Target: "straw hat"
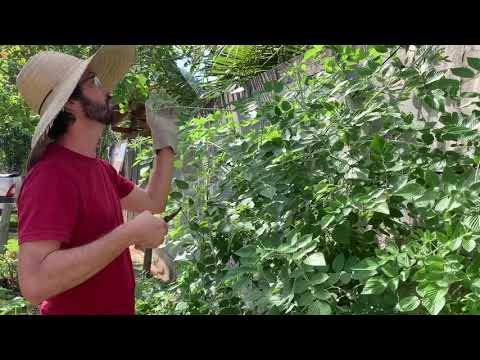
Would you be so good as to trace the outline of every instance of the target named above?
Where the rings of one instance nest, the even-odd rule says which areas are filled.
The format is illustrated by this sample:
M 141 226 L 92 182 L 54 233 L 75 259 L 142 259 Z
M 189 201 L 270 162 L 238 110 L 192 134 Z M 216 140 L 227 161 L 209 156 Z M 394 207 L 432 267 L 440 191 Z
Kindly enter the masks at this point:
M 135 60 L 135 46 L 110 45 L 101 47 L 93 56 L 85 60 L 69 55 L 52 51 L 43 51 L 31 57 L 21 70 L 16 81 L 19 91 L 32 111 L 41 116 L 36 128 L 31 143 L 31 150 L 27 162 L 27 172 L 37 162 L 43 153 L 48 143 L 53 142 L 48 136 L 48 132 L 54 120 L 69 99 L 83 74 L 88 67 L 95 73 L 102 83 L 103 87 L 109 91 L 113 89 L 123 77 Z

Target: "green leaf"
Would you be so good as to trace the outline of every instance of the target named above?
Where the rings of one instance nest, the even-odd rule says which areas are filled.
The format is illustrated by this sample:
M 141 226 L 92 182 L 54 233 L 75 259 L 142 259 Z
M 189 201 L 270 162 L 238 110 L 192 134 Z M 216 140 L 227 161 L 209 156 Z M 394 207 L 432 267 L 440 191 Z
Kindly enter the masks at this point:
M 381 213 L 388 215 L 390 214 L 390 213 L 387 202 L 380 202 L 382 203 L 377 203 L 373 208 L 372 210 L 376 212 Z
M 381 278 L 375 277 L 377 278 L 372 278 L 368 279 L 361 293 L 365 295 L 370 294 L 375 295 L 379 295 L 383 293 L 387 286 L 387 283 Z
M 293 288 L 294 293 L 301 293 L 305 292 L 308 288 L 310 284 L 305 279 L 297 278 L 294 283 Z
M 434 77 L 429 78 L 429 80 L 424 84 L 427 85 L 433 83 L 443 78 L 444 78 L 444 74 L 442 73 L 438 73 L 433 76 Z
M 315 302 L 311 304 L 308 310 L 307 314 L 310 315 L 328 315 L 332 314 L 330 305 L 328 303 L 321 301 L 315 301 Z
M 461 206 L 461 203 L 450 197 L 446 197 L 441 200 L 438 203 L 435 207 L 435 210 L 440 212 L 453 210 Z
M 404 282 L 408 279 L 410 273 L 410 269 L 406 269 L 408 270 L 403 270 L 400 274 L 400 280 Z
M 468 252 L 469 252 L 473 251 L 476 246 L 476 242 L 474 239 L 470 238 L 471 239 L 463 239 L 462 243 L 462 247 Z
M 174 161 L 174 167 L 177 169 L 181 169 L 183 165 L 182 161 L 178 159 Z
M 438 175 L 433 171 L 430 170 L 426 172 L 425 177 L 425 182 L 429 185 L 433 187 L 435 187 L 439 185 L 440 184 L 440 180 Z
M 456 68 L 452 68 L 450 69 L 453 74 L 460 77 L 467 78 L 472 78 L 476 75 L 474 73 L 471 69 L 464 67 L 458 67 Z
M 273 88 L 274 92 L 279 93 L 281 93 L 284 87 L 283 82 L 279 81 L 278 81 L 274 83 Z
M 452 240 L 451 241 L 449 247 L 452 251 L 456 251 L 462 244 L 462 240 L 464 239 L 460 236 L 461 237 L 457 237 Z
M 314 297 L 319 300 L 327 300 L 331 297 L 331 293 L 324 289 L 323 289 L 319 288 L 321 289 L 316 289 L 314 293 Z
M 340 281 L 342 285 L 344 285 L 348 284 L 351 280 L 351 274 L 347 272 L 343 271 L 342 271 L 340 275 L 339 281 Z
M 389 262 L 385 264 L 380 268 L 383 273 L 389 277 L 392 278 L 398 275 L 399 268 L 396 262 L 389 261 Z
M 281 295 L 277 294 L 270 296 L 269 299 L 273 305 L 278 306 L 282 306 L 287 300 L 288 302 L 288 297 L 282 297 Z
M 307 234 L 303 236 L 302 237 L 299 241 L 296 246 L 296 250 L 302 249 L 313 242 L 313 238 L 312 234 Z
M 292 257 L 293 260 L 299 260 L 303 258 L 306 255 L 315 249 L 317 246 L 316 244 L 312 244 L 312 245 L 306 247 L 302 250 L 295 253 Z
M 339 280 L 341 276 L 341 274 L 340 272 L 336 272 L 334 273 L 330 273 L 329 275 L 329 279 L 327 281 L 327 285 L 330 286 L 335 285 Z
M 324 45 L 315 45 L 314 47 L 305 52 L 304 59 L 304 60 L 308 60 L 309 59 L 316 56 L 322 49 L 323 51 Z
M 429 206 L 432 207 L 437 199 L 437 192 L 436 192 L 432 190 L 428 190 L 423 196 L 419 198 L 414 201 L 415 205 L 420 208 L 427 207 Z
M 286 242 L 279 247 L 277 251 L 284 252 L 295 252 L 297 249 L 299 233 L 297 232 L 292 231 L 286 235 Z
M 425 296 L 422 300 L 423 305 L 431 315 L 437 315 L 442 310 L 445 305 L 446 301 L 445 297 L 446 291 L 442 289 L 434 289 L 432 290 L 428 289 Z
M 469 66 L 478 71 L 480 71 L 480 58 L 467 57 L 467 61 Z
M 429 266 L 429 271 L 434 271 L 443 272 L 444 270 L 444 258 L 440 256 L 433 255 L 429 256 L 425 259 L 425 264 Z
M 7 244 L 3 246 L 7 249 L 7 250 L 13 253 L 14 253 L 18 254 L 19 250 L 19 244 L 17 239 L 9 239 L 7 242 Z
M 272 91 L 273 91 L 273 82 L 271 81 L 269 81 L 264 84 L 264 89 L 269 92 Z
M 412 67 L 408 67 L 403 69 L 400 71 L 399 77 L 402 78 L 406 79 L 407 78 L 416 76 L 419 74 L 417 69 L 416 69 Z
M 369 174 L 366 171 L 366 169 L 360 169 L 355 167 L 351 167 L 345 176 L 346 179 L 359 180 L 368 180 L 368 178 Z
M 356 270 L 354 271 L 362 270 L 360 271 L 369 270 L 375 270 L 380 266 L 382 265 L 382 262 L 376 259 L 367 258 L 362 260 L 351 268 L 351 270 Z
M 312 303 L 315 299 L 313 295 L 309 292 L 304 292 L 300 298 L 299 297 L 298 304 L 300 306 L 306 306 L 312 304 Z
M 351 239 L 352 231 L 351 226 L 349 222 L 344 222 L 344 223 L 337 225 L 332 233 L 332 236 L 335 241 L 336 242 L 342 244 L 349 244 Z
M 425 190 L 422 186 L 416 183 L 412 182 L 410 182 L 400 188 L 396 191 L 394 193 L 395 195 L 400 196 L 410 201 L 422 197 L 425 191 Z
M 458 80 L 452 79 L 448 79 L 444 77 L 427 85 L 430 90 L 439 89 L 444 89 L 456 91 L 460 88 L 460 83 Z
M 291 109 L 292 107 L 292 105 L 287 101 L 283 101 L 281 104 L 282 109 L 283 111 L 287 111 Z
M 446 197 L 442 199 L 436 204 L 435 210 L 440 211 L 440 212 L 444 211 L 449 207 L 451 200 L 451 198 L 450 197 Z
M 398 306 L 401 312 L 407 312 L 415 310 L 420 304 L 420 301 L 417 296 L 410 296 L 404 298 L 399 301 Z
M 182 180 L 176 179 L 174 181 L 177 187 L 184 190 L 189 188 L 189 187 L 188 183 Z
M 255 255 L 256 251 L 256 246 L 252 245 L 247 245 L 240 249 L 235 252 L 235 254 L 241 257 L 252 257 Z
M 276 107 L 275 105 L 274 111 L 277 116 L 282 116 L 282 112 L 281 108 L 277 105 Z
M 178 200 L 182 198 L 184 196 L 179 192 L 171 192 L 170 195 L 171 198 L 175 200 Z
M 463 220 L 463 224 L 468 228 L 471 230 L 476 231 L 480 231 L 480 215 L 470 215 L 472 216 L 468 216 Z
M 384 152 L 385 142 L 384 138 L 378 135 L 375 135 L 372 140 L 370 144 L 370 148 L 375 152 L 378 154 L 382 154 Z
M 326 266 L 326 264 L 324 256 L 322 252 L 318 252 L 311 255 L 306 259 L 305 259 L 304 263 L 311 266 Z
M 445 110 L 445 98 L 443 94 L 443 91 L 439 89 L 435 89 L 437 90 L 432 91 L 432 95 L 431 99 L 432 101 L 433 109 L 444 112 Z
M 430 265 L 435 263 L 439 263 L 443 264 L 443 258 L 441 256 L 437 255 L 431 255 L 425 258 L 425 264 Z
M 396 292 L 398 288 L 399 282 L 399 278 L 392 278 L 387 282 L 387 286 L 392 292 Z
M 277 251 L 281 253 L 288 254 L 296 252 L 296 246 L 293 245 L 289 243 L 288 243 L 280 245 L 277 249 Z
M 316 273 L 318 274 L 314 274 L 310 279 L 310 284 L 313 285 L 318 285 L 324 283 L 329 277 L 329 275 L 325 273 Z
M 274 188 L 270 186 L 266 186 L 265 188 L 260 191 L 260 194 L 267 198 L 271 200 L 274 198 L 276 193 L 275 188 Z
M 352 273 L 352 279 L 361 281 L 365 281 L 367 280 L 378 273 L 377 270 L 354 270 Z
M 338 254 L 333 261 L 332 266 L 333 271 L 335 272 L 339 272 L 342 270 L 345 263 L 345 257 L 343 253 Z
M 432 144 L 434 140 L 434 136 L 429 132 L 424 132 L 421 137 L 424 143 L 428 145 L 430 145 Z
M 399 190 L 401 189 L 408 184 L 408 175 L 399 175 L 391 180 L 395 181 L 394 182 L 392 191 L 394 193 Z
M 478 279 L 474 280 L 471 284 L 471 286 L 475 288 L 480 290 L 480 279 Z
M 331 214 L 323 216 L 320 222 L 321 228 L 323 230 L 325 229 L 334 221 L 335 217 L 334 215 L 329 215 Z

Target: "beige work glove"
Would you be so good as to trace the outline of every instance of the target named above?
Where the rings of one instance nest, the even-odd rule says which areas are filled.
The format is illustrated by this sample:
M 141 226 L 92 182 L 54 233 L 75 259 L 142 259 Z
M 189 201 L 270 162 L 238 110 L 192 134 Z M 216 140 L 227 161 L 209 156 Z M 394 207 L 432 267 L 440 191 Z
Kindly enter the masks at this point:
M 176 155 L 178 140 L 178 132 L 176 124 L 177 118 L 177 113 L 176 108 L 178 105 L 173 98 L 168 95 L 163 89 L 159 91 L 151 94 L 145 104 L 146 112 L 146 117 L 147 123 L 151 130 L 153 141 L 154 150 L 157 152 L 161 149 L 170 146 Z
M 174 260 L 167 251 L 161 248 L 158 248 L 154 250 L 157 259 L 153 260 L 157 262 L 161 265 L 163 271 L 156 275 L 160 277 L 160 280 L 166 283 L 172 283 L 176 281 L 177 277 L 176 269 Z

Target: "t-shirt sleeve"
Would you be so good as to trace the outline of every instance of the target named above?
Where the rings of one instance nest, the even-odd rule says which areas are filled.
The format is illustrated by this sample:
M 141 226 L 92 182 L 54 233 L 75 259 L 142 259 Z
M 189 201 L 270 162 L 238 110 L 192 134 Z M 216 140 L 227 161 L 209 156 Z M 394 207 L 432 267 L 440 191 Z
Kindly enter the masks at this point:
M 19 243 L 42 240 L 56 240 L 65 243 L 70 243 L 77 221 L 79 210 L 79 191 L 76 185 L 69 176 L 54 169 L 46 169 L 36 168 L 34 173 L 31 173 L 25 180 L 23 185 L 17 202 L 18 212 L 18 235 Z
M 133 190 L 136 185 L 136 184 L 127 178 L 118 173 L 114 167 L 109 163 L 107 161 L 103 161 L 103 162 L 107 167 L 116 188 L 120 199 L 126 196 Z

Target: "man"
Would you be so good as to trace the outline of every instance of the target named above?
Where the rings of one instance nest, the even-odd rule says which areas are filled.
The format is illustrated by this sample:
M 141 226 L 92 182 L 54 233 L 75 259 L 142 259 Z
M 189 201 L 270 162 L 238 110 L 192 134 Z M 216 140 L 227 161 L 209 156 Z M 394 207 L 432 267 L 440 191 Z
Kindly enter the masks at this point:
M 159 247 L 167 233 L 167 223 L 151 214 L 164 212 L 173 172 L 173 162 L 177 141 L 174 111 L 168 111 L 162 116 L 148 119 L 157 155 L 148 186 L 143 190 L 117 173 L 109 163 L 96 157 L 96 148 L 104 128 L 116 122 L 115 110 L 112 101 L 111 92 L 133 63 L 135 56 L 135 46 L 105 46 L 87 60 L 52 51 L 42 52 L 30 58 L 17 77 L 17 87 L 31 109 L 41 116 L 32 140 L 32 147 L 27 163 L 27 174 L 18 197 L 19 235 L 20 246 L 18 267 L 20 288 L 24 297 L 34 304 L 40 304 L 40 314 L 135 314 L 135 280 L 129 249 L 132 244 L 141 249 Z M 122 208 L 140 214 L 127 223 L 123 223 Z

